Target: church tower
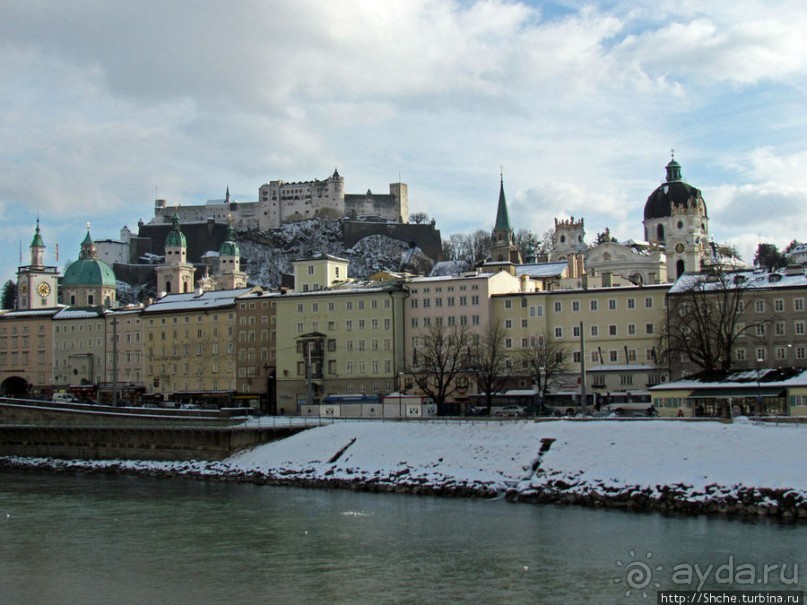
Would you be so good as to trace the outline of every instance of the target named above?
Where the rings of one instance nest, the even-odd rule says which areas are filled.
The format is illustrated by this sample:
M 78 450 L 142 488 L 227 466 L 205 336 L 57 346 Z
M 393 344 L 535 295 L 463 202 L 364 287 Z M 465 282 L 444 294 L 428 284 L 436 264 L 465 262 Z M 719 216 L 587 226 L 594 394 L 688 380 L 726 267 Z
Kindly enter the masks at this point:
M 584 219 L 577 220 L 572 216 L 568 220 L 560 219 L 562 220 L 555 219 L 555 228 L 552 234 L 552 249 L 549 256 L 550 262 L 568 260 L 571 255 L 585 253 L 587 249 L 584 239 L 585 238 Z
M 165 240 L 165 263 L 156 267 L 158 293 L 164 294 L 187 293 L 193 291 L 194 279 L 194 266 L 187 262 L 187 239 L 180 229 L 178 214 L 175 212 L 172 218 L 172 228 Z
M 500 188 L 496 220 L 492 235 L 491 262 L 507 262 L 518 265 L 523 263 L 520 252 L 515 242 L 513 231 L 510 221 L 503 186 L 503 175 L 500 180 Z
M 54 307 L 58 305 L 58 269 L 54 266 L 44 266 L 45 244 L 40 232 L 39 218 L 37 222 L 34 236 L 30 246 L 30 265 L 18 267 L 17 294 L 17 308 L 21 310 Z
M 645 238 L 648 242 L 664 247 L 668 277 L 675 279 L 686 272 L 699 272 L 702 267 L 702 262 L 708 254 L 709 246 L 708 216 L 707 209 L 700 190 L 683 181 L 681 167 L 673 157 L 666 167 L 666 180 L 648 197 L 644 210 L 644 226 Z
M 233 229 L 229 223 L 225 240 L 220 247 L 219 252 L 219 258 L 217 275 L 215 277 L 216 289 L 221 290 L 234 289 L 246 287 L 247 283 L 247 275 L 240 270 L 240 249 L 236 241 Z

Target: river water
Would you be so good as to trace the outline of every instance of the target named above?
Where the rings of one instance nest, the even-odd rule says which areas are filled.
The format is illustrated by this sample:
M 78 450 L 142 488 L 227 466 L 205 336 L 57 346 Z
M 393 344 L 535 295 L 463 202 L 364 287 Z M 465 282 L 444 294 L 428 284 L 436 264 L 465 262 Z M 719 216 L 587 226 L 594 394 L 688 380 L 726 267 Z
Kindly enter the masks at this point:
M 707 589 L 804 590 L 807 573 L 807 526 L 763 520 L 747 521 L 700 517 L 676 517 L 495 501 L 442 499 L 404 495 L 358 493 L 115 476 L 0 472 L 0 603 L 7 605 L 93 604 L 340 603 L 655 603 L 657 589 Z

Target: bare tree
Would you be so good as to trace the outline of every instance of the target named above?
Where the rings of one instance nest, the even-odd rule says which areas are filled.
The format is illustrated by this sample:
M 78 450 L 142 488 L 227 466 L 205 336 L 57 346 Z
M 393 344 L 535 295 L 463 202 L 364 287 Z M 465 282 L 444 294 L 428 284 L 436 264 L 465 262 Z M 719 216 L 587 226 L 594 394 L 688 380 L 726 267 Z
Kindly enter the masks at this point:
M 424 212 L 416 212 L 411 214 L 409 220 L 413 223 L 420 224 L 425 223 L 429 221 L 429 215 Z
M 445 326 L 434 321 L 418 338 L 413 360 L 407 371 L 413 378 L 418 387 L 438 405 L 442 404 L 456 389 L 456 379 L 461 371 L 466 370 L 469 339 L 467 326 Z
M 472 342 L 468 348 L 468 370 L 476 383 L 478 392 L 485 394 L 486 407 L 489 415 L 491 411 L 493 395 L 505 386 L 512 374 L 512 368 L 505 353 L 505 347 L 506 331 L 501 322 L 489 323 L 487 329 L 480 335 L 471 338 Z
M 571 371 L 571 361 L 568 348 L 560 342 L 554 340 L 547 334 L 539 334 L 530 338 L 528 346 L 520 350 L 520 356 L 522 363 L 528 370 L 541 396 L 542 402 L 545 398 L 551 384 L 561 375 Z
M 732 368 L 735 358 L 734 354 L 738 339 L 749 334 L 755 334 L 773 319 L 770 315 L 749 314 L 744 312 L 760 299 L 753 286 L 754 274 L 746 271 L 723 271 L 716 269 L 712 272 L 683 276 L 668 293 L 667 318 L 663 336 L 662 358 L 673 368 L 685 369 L 689 367 L 707 373 L 728 373 Z

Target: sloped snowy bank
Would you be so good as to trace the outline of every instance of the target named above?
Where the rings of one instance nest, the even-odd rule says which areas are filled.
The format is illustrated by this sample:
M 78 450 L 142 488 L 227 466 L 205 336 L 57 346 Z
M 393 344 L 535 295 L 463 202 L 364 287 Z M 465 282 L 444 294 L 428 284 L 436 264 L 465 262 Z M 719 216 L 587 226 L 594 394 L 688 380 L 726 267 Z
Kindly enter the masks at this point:
M 57 460 L 4 458 L 5 467 L 43 468 L 56 471 L 119 472 L 150 476 L 174 476 L 271 484 L 334 487 L 362 490 L 461 496 L 504 497 L 516 501 L 554 502 L 645 510 L 762 515 L 807 518 L 807 427 L 752 424 L 743 420 L 732 423 L 676 421 L 596 422 L 557 421 L 553 422 L 340 422 L 307 430 L 283 440 L 266 444 L 219 462 L 61 461 Z

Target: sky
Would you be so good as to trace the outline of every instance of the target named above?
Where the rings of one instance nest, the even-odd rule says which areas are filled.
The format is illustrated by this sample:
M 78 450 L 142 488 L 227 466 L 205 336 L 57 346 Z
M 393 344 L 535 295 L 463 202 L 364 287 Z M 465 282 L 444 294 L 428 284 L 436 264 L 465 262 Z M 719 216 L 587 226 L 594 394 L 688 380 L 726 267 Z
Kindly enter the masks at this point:
M 0 185 L 0 282 L 15 278 L 17 265 L 28 264 L 37 217 L 46 246 L 46 263 L 61 267 L 77 257 L 89 223 L 93 239 L 118 239 L 121 228 L 152 218 L 155 197 L 185 206 L 223 197 L 227 188 L 240 201 L 257 201 L 259 186 L 271 180 L 301 181 L 325 178 L 338 168 L 348 193 L 388 192 L 388 184 L 399 180 L 409 185 L 410 210 L 434 217 L 444 239 L 453 233 L 493 228 L 500 180 L 503 176 L 512 226 L 542 235 L 559 219 L 584 217 L 588 242 L 607 227 L 619 240 L 643 239 L 642 214 L 647 197 L 663 180 L 673 149 L 686 181 L 703 191 L 714 241 L 734 245 L 748 262 L 759 244 L 807 240 L 807 110 L 807 6 L 801 1 L 652 1 L 356 0 L 139 0 L 1 0 L 0 9 Z

